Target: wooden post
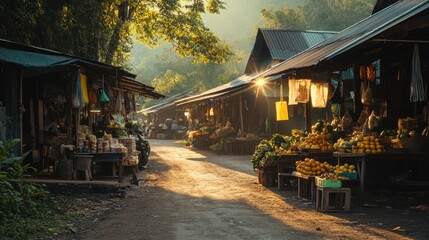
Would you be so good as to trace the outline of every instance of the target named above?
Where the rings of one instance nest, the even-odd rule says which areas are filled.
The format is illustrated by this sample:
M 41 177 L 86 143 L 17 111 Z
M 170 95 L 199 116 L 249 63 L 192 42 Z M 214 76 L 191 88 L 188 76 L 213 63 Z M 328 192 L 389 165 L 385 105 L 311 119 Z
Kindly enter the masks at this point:
M 311 120 L 311 101 L 310 101 L 304 105 L 305 107 L 306 126 L 308 132 L 311 132 L 311 125 L 312 127 Z
M 240 103 L 239 107 L 240 115 L 240 121 L 241 133 L 244 134 L 244 128 L 243 113 L 242 105 L 243 103 L 242 98 L 242 94 L 240 94 Z
M 25 109 L 21 109 L 24 107 L 23 102 L 23 91 L 22 82 L 23 84 L 22 77 L 22 71 L 24 70 L 20 70 L 19 75 L 19 110 L 20 108 L 19 115 L 19 130 L 20 140 L 21 138 L 20 146 L 19 155 L 22 155 L 23 151 L 23 110 Z

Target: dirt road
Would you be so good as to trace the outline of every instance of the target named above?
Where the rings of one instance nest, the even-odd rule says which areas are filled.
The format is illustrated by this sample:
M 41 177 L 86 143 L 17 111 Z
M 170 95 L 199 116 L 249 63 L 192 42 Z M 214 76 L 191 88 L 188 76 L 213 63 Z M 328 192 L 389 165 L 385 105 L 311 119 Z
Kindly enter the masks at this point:
M 161 140 L 150 140 L 152 154 L 147 169 L 139 173 L 140 185 L 130 191 L 125 199 L 125 207 L 111 213 L 100 221 L 90 225 L 76 236 L 79 239 L 205 239 L 353 239 L 429 239 L 429 232 L 426 228 L 429 221 L 429 212 L 411 212 L 406 209 L 385 208 L 384 204 L 370 208 L 364 208 L 354 205 L 354 198 L 351 212 L 321 213 L 315 211 L 312 204 L 296 197 L 296 190 L 279 191 L 275 188 L 266 188 L 257 183 L 257 176 L 253 171 L 249 160 L 250 156 L 222 156 L 206 151 L 198 151 L 173 141 Z M 396 227 L 401 227 L 396 231 L 392 231 Z

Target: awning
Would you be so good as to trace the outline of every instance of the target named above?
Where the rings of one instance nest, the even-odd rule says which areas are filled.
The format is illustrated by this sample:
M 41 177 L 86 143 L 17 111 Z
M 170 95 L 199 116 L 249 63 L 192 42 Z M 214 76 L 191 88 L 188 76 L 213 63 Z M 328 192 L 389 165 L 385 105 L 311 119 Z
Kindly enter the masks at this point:
M 51 50 L 9 41 L 4 39 L 0 39 L 0 62 L 5 62 L 17 65 L 27 69 L 35 71 L 46 70 L 53 68 L 57 68 L 61 66 L 76 65 L 85 65 L 91 67 L 95 67 L 106 70 L 118 71 L 121 68 L 107 64 L 90 59 L 66 54 Z
M 303 68 L 310 67 L 317 65 L 332 59 L 373 38 L 396 25 L 429 8 L 429 1 L 425 0 L 406 0 L 400 1 L 366 18 L 318 44 L 272 67 L 264 76 L 271 76 L 281 74 Z
M 2 39 L 0 39 L 0 62 L 16 65 L 32 72 L 44 72 L 54 70 L 59 70 L 63 67 L 74 66 L 83 66 L 88 69 L 101 75 L 106 73 L 115 78 L 119 78 L 119 88 L 148 97 L 157 99 L 165 96 L 156 92 L 155 92 L 153 87 L 146 85 L 135 80 L 136 75 L 128 72 L 118 67 L 82 57 L 70 55 L 47 49 L 26 45 Z

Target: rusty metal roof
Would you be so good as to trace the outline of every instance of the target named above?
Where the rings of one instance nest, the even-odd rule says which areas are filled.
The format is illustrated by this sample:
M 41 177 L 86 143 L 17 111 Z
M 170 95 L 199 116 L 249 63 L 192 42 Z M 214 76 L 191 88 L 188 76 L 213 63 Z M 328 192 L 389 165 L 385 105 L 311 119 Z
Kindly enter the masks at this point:
M 374 14 L 349 27 L 335 35 L 304 51 L 274 66 L 268 71 L 266 72 L 265 76 L 270 76 L 284 73 L 300 69 L 317 65 L 332 59 L 346 53 L 350 50 L 363 43 L 375 38 L 383 32 L 428 9 L 429 7 L 429 0 L 403 0 L 397 2 Z

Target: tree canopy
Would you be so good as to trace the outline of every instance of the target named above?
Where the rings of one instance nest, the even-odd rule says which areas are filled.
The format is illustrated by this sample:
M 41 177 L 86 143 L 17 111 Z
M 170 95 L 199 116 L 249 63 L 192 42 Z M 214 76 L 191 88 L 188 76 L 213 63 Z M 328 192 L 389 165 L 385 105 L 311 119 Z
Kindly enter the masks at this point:
M 282 28 L 294 30 L 321 30 L 340 31 L 363 19 L 371 14 L 374 4 L 374 0 L 304 0 L 302 4 L 296 8 L 284 7 L 280 9 L 266 9 L 262 10 L 262 14 L 266 22 L 266 27 L 277 28 Z
M 195 61 L 220 63 L 228 61 L 233 53 L 229 46 L 223 42 L 204 25 L 201 15 L 206 13 L 217 14 L 226 7 L 222 0 L 87 0 L 83 1 L 63 0 L 3 0 L 0 4 L 0 37 L 6 39 L 48 48 L 105 62 L 110 64 L 123 65 L 128 59 L 132 43 L 131 35 L 135 35 L 136 39 L 150 46 L 154 46 L 162 42 L 167 42 L 171 43 L 176 52 L 183 56 L 193 56 Z

